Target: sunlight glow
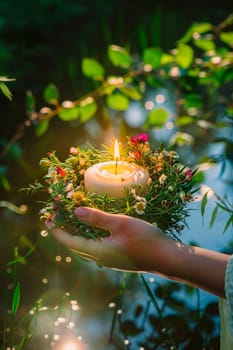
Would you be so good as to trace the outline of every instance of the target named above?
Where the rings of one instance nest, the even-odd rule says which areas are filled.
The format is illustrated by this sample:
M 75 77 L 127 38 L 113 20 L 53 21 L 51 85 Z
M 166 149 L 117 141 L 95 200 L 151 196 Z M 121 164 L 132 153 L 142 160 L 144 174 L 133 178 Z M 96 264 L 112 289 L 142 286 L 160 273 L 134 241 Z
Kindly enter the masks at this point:
M 171 121 L 170 121 L 166 123 L 166 127 L 169 131 L 170 130 L 174 129 L 174 123 Z
M 170 71 L 170 76 L 176 78 L 180 77 L 180 71 L 178 67 L 172 67 Z
M 161 104 L 165 102 L 165 96 L 163 94 L 159 94 L 155 96 L 155 101 L 159 104 Z
M 213 197 L 214 196 L 214 192 L 212 188 L 206 185 L 201 185 L 200 189 L 199 193 L 200 191 L 199 195 L 196 195 L 195 198 L 195 202 L 199 202 L 203 199 L 203 195 L 204 196 L 206 192 L 207 194 L 207 198 L 209 199 Z
M 40 233 L 42 237 L 44 237 L 48 236 L 48 232 L 46 230 L 42 230 Z
M 152 110 L 154 106 L 154 103 L 151 101 L 146 101 L 145 104 L 145 109 L 150 110 Z
M 70 343 L 66 343 L 63 348 L 63 350 L 78 350 L 78 348 L 76 344 L 72 342 L 68 342 Z
M 110 307 L 108 308 L 114 308 L 116 305 L 116 303 L 112 302 L 110 302 L 108 306 Z

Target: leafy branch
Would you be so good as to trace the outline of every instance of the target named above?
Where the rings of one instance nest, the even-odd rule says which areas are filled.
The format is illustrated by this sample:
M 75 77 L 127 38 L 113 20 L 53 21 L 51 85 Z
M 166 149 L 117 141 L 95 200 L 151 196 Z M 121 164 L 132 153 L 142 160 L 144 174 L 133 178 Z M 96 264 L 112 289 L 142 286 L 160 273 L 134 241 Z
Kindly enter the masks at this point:
M 131 101 L 141 101 L 148 87 L 153 88 L 167 84 L 175 84 L 175 88 L 180 91 L 177 95 L 177 116 L 175 121 L 176 127 L 181 128 L 194 124 L 201 128 L 223 127 L 227 124 L 231 125 L 233 112 L 232 107 L 232 101 L 223 97 L 221 99 L 225 105 L 226 115 L 230 118 L 222 125 L 216 121 L 210 122 L 209 118 L 215 114 L 211 110 L 214 106 L 216 94 L 220 87 L 226 85 L 233 80 L 233 74 L 232 70 L 233 56 L 232 52 L 233 32 L 229 30 L 233 23 L 233 14 L 230 14 L 225 20 L 215 26 L 210 23 L 194 23 L 177 43 L 176 47 L 169 52 L 164 52 L 161 48 L 153 47 L 148 47 L 140 54 L 131 53 L 125 48 L 115 45 L 109 45 L 107 55 L 112 71 L 107 73 L 105 67 L 96 59 L 87 57 L 83 58 L 81 65 L 82 71 L 85 77 L 93 81 L 94 89 L 73 101 L 69 100 L 60 101 L 59 90 L 54 84 L 50 84 L 44 89 L 43 96 L 47 104 L 37 111 L 35 98 L 30 90 L 27 94 L 26 101 L 28 118 L 18 129 L 0 156 L 4 157 L 12 146 L 16 142 L 22 137 L 26 128 L 36 124 L 36 135 L 41 136 L 48 130 L 50 121 L 55 116 L 65 122 L 77 120 L 82 124 L 94 117 L 100 107 L 100 100 L 104 100 L 104 105 L 111 109 L 122 113 L 128 109 Z M 147 130 L 154 127 L 162 128 L 168 120 L 168 111 L 164 108 L 155 108 L 148 112 L 143 128 Z M 209 97 L 208 110 L 205 112 L 201 96 L 203 87 Z

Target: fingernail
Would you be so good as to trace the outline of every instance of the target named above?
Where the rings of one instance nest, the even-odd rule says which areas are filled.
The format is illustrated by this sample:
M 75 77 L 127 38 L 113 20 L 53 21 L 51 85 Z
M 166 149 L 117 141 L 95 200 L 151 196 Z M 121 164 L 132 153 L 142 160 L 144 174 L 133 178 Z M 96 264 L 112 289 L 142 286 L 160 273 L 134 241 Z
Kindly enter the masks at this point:
M 88 210 L 87 208 L 83 207 L 78 207 L 77 209 L 76 207 L 75 213 L 79 218 L 83 219 L 87 216 Z

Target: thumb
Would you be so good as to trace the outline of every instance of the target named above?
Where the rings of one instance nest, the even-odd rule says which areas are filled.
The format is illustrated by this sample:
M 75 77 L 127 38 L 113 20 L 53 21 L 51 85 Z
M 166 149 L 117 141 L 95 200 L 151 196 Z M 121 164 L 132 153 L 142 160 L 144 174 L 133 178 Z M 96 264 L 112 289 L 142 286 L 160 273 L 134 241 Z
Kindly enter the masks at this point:
M 78 207 L 75 211 L 76 216 L 82 221 L 83 221 L 93 226 L 112 232 L 113 228 L 116 229 L 116 227 L 120 224 L 121 224 L 125 217 L 124 215 L 114 214 L 107 213 L 97 209 L 86 207 Z

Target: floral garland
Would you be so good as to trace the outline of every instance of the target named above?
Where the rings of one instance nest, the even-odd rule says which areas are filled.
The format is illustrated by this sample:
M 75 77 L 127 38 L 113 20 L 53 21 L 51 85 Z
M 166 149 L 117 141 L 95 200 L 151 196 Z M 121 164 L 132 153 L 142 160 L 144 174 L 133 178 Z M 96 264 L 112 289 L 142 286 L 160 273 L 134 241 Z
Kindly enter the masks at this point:
M 89 192 L 85 189 L 84 174 L 89 167 L 100 162 L 105 162 L 114 159 L 111 150 L 105 146 L 103 150 L 96 149 L 89 145 L 85 148 L 71 146 L 68 158 L 62 163 L 54 152 L 48 153 L 46 157 L 41 159 L 40 166 L 47 171 L 42 183 L 37 182 L 28 189 L 35 192 L 40 190 L 49 194 L 49 198 L 44 202 L 39 214 L 42 220 L 54 220 L 58 226 L 63 228 L 73 234 L 95 239 L 103 237 L 110 233 L 81 222 L 74 214 L 75 208 L 79 206 L 87 206 L 100 209 L 110 213 L 119 213 L 140 218 L 156 225 L 166 232 L 175 236 L 183 229 L 186 219 L 189 214 L 188 203 L 194 200 L 195 186 L 194 176 L 195 172 L 180 163 L 178 154 L 174 150 L 168 151 L 162 146 L 154 151 L 149 144 L 149 136 L 144 132 L 135 137 L 127 137 L 127 145 L 121 155 L 121 160 L 141 166 L 148 170 L 149 178 L 146 189 L 138 185 L 127 188 L 123 198 L 111 197 L 106 193 L 102 195 Z

